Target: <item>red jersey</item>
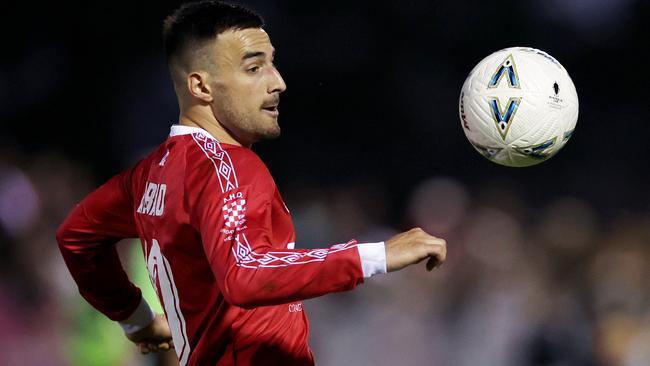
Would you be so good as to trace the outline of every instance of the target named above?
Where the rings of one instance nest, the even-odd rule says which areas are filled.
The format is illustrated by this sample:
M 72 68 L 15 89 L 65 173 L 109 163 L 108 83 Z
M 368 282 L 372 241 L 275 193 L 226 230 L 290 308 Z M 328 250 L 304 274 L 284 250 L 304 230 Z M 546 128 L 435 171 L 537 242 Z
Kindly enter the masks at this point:
M 56 233 L 59 247 L 83 297 L 96 308 L 113 320 L 123 320 L 132 315 L 141 302 L 140 290 L 129 281 L 121 266 L 114 244 L 122 238 L 140 237 L 150 277 L 165 311 L 170 326 L 177 355 L 182 365 L 313 365 L 313 358 L 308 345 L 308 322 L 300 300 L 351 289 L 373 274 L 386 272 L 383 243 L 361 244 L 352 241 L 323 249 L 294 249 L 295 233 L 290 214 L 266 166 L 251 149 L 219 142 L 202 129 L 175 125 L 169 138 L 153 152 L 130 169 L 114 177 L 83 200 L 71 213 Z

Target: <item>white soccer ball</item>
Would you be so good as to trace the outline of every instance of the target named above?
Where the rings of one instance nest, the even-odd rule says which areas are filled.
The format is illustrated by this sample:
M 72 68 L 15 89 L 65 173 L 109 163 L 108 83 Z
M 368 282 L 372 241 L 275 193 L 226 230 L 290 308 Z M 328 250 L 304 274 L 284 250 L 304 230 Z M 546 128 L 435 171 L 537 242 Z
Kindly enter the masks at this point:
M 555 154 L 565 145 L 572 135 L 578 118 L 578 99 L 574 84 L 563 66 L 551 56 L 544 52 L 533 48 L 515 47 L 498 51 L 485 58 L 471 71 L 464 84 L 460 95 L 459 108 L 461 124 L 467 138 L 476 150 L 491 161 L 507 166 L 520 167 L 534 165 L 546 160 Z

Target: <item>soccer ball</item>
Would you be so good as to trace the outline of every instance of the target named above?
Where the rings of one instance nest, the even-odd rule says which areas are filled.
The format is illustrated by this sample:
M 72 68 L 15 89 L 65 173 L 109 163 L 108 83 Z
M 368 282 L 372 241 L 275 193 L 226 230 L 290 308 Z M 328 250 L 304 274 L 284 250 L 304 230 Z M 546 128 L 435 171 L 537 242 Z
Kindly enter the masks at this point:
M 495 52 L 485 58 L 471 71 L 462 88 L 459 104 L 459 112 L 462 127 L 469 141 L 476 150 L 491 161 L 507 166 L 520 167 L 537 164 L 548 159 L 559 151 L 572 136 L 578 117 L 578 99 L 574 84 L 563 66 L 549 54 L 534 48 L 514 47 Z

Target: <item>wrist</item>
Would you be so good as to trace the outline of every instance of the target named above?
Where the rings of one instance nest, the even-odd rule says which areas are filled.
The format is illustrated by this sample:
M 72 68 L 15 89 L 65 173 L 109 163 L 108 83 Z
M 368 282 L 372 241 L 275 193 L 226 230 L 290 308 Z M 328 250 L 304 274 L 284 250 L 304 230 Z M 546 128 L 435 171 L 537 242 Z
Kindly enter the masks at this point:
M 356 245 L 359 253 L 364 278 L 368 278 L 374 275 L 387 273 L 385 242 L 379 242 L 377 243 L 363 243 Z
M 118 322 L 124 331 L 127 335 L 135 333 L 145 328 L 150 325 L 153 321 L 155 317 L 155 313 L 154 312 L 144 298 L 142 296 L 140 303 L 131 316 L 124 320 Z

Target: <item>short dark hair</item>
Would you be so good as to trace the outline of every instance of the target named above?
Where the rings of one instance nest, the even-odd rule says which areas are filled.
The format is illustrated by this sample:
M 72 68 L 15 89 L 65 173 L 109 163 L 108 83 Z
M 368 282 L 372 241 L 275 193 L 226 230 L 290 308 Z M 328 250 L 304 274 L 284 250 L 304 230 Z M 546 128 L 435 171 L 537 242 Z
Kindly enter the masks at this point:
M 202 0 L 183 4 L 164 20 L 163 39 L 167 59 L 170 64 L 173 58 L 182 56 L 189 47 L 196 46 L 204 41 L 214 39 L 222 32 L 233 29 L 261 28 L 265 24 L 260 15 L 249 9 L 242 6 L 214 0 Z

